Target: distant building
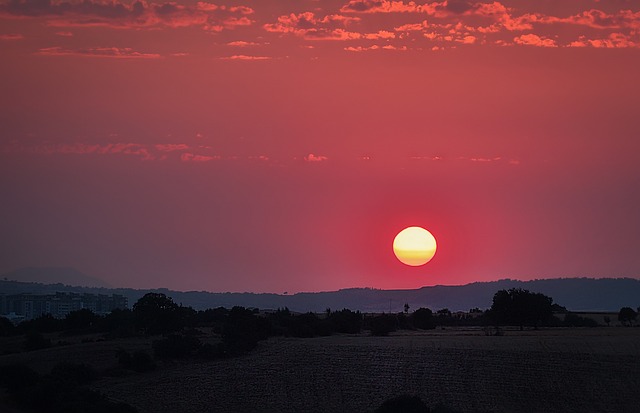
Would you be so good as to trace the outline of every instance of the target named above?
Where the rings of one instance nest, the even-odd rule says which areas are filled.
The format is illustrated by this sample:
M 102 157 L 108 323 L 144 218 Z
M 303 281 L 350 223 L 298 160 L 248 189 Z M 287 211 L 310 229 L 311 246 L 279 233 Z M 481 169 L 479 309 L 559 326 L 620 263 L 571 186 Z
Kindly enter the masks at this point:
M 20 316 L 26 319 L 33 319 L 45 314 L 50 314 L 56 318 L 62 318 L 71 312 L 83 309 L 87 309 L 98 315 L 104 315 L 109 313 L 115 309 L 125 309 L 129 306 L 127 297 L 116 294 L 109 295 L 82 293 L 68 293 L 58 292 L 54 294 L 35 294 L 25 293 L 10 295 L 0 295 L 0 314 L 11 314 L 15 316 Z

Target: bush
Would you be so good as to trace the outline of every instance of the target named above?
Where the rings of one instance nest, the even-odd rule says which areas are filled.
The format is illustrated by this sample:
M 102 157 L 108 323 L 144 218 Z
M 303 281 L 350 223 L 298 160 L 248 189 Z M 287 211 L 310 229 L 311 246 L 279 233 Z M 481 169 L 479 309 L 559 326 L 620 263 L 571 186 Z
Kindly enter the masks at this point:
M 226 352 L 225 347 L 222 343 L 214 344 L 209 343 L 205 343 L 200 348 L 197 353 L 198 357 L 205 359 L 211 360 L 221 358 L 226 356 Z
M 42 349 L 51 347 L 52 344 L 50 338 L 45 338 L 42 334 L 35 332 L 30 332 L 25 335 L 25 341 L 23 342 L 23 346 L 26 351 L 30 351 Z
M 157 358 L 163 358 L 167 359 L 176 358 L 184 358 L 193 355 L 202 345 L 199 339 L 193 336 L 188 336 L 173 334 L 164 339 L 154 340 L 152 343 L 154 354 Z
M 98 319 L 99 326 L 98 329 L 107 332 L 109 337 L 118 338 L 129 337 L 134 336 L 136 332 L 133 311 L 126 309 L 114 309 L 113 311 L 102 318 Z
M 34 319 L 22 321 L 17 327 L 20 332 L 32 332 L 46 333 L 62 331 L 63 329 L 63 321 L 55 318 L 50 314 L 44 314 Z
M 563 324 L 569 327 L 597 327 L 598 323 L 594 320 L 590 318 L 578 316 L 577 314 L 573 313 L 566 313 Z
M 120 365 L 126 369 L 138 372 L 145 372 L 153 370 L 157 367 L 151 356 L 145 350 L 136 350 L 131 354 L 122 348 L 116 349 L 116 357 Z
M 5 317 L 1 316 L 0 317 L 0 337 L 6 337 L 14 334 L 15 330 L 15 327 L 11 321 Z
M 0 370 L 0 385 L 8 389 L 10 394 L 18 394 L 29 389 L 29 388 L 33 387 L 38 380 L 38 374 L 32 369 L 23 364 L 14 364 L 10 365 L 4 366 Z
M 73 365 L 69 363 L 61 363 L 53 369 L 50 375 L 41 376 L 25 365 L 16 365 L 4 366 L 0 371 L 0 383 L 7 388 L 9 397 L 21 410 L 36 411 L 51 413 L 134 413 L 138 411 L 131 406 L 124 403 L 113 403 L 99 393 L 79 385 L 78 381 L 86 381 L 86 374 L 91 370 L 81 365 Z
M 95 380 L 98 376 L 97 371 L 92 367 L 83 363 L 61 362 L 52 368 L 51 375 L 59 379 L 66 380 L 79 385 L 84 385 L 89 384 Z
M 75 311 L 71 312 L 67 315 L 63 321 L 64 330 L 68 333 L 83 333 L 90 329 L 90 328 L 101 318 L 88 309 L 82 309 Z
M 387 336 L 391 332 L 396 331 L 398 322 L 395 316 L 391 314 L 385 314 L 370 318 L 369 323 L 370 330 L 372 335 L 377 336 Z

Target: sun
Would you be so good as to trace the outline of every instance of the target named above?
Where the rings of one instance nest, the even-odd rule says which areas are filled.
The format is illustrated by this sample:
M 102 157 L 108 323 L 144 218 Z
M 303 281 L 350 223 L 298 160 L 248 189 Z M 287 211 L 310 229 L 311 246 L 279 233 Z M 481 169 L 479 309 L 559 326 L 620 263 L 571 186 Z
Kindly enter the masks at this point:
M 393 243 L 393 251 L 399 261 L 410 266 L 422 266 L 431 260 L 435 254 L 437 247 L 436 241 L 433 235 L 425 229 L 417 226 L 412 226 L 400 231 L 396 236 Z

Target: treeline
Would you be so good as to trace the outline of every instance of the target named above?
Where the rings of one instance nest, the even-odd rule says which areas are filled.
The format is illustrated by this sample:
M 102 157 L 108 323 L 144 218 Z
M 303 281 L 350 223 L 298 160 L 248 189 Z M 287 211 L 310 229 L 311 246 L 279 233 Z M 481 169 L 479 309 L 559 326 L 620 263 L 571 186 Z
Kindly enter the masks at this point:
M 25 365 L 5 366 L 0 370 L 0 384 L 17 405 L 34 411 L 63 412 L 89 411 L 96 412 L 135 412 L 131 406 L 111 401 L 87 386 L 100 375 L 114 375 L 155 370 L 159 361 L 171 359 L 216 359 L 240 356 L 254 349 L 260 341 L 275 336 L 308 338 L 336 334 L 356 334 L 367 331 L 376 336 L 384 336 L 398 330 L 426 330 L 458 326 L 483 326 L 487 334 L 501 334 L 501 325 L 537 328 L 547 326 L 589 327 L 598 325 L 594 320 L 577 315 L 554 303 L 551 297 L 521 289 L 496 291 L 490 310 L 473 309 L 463 315 L 453 314 L 447 309 L 433 310 L 422 307 L 410 312 L 409 305 L 405 305 L 404 312 L 372 315 L 346 309 L 335 311 L 327 309 L 324 314 L 296 314 L 284 308 L 268 313 L 242 307 L 208 309 L 199 311 L 176 304 L 170 297 L 160 293 L 148 293 L 136 302 L 131 310 L 116 310 L 105 316 L 99 316 L 86 309 L 72 312 L 62 320 L 46 315 L 14 325 L 7 318 L 0 317 L 0 336 L 24 336 L 21 349 L 28 351 L 66 344 L 65 338 L 81 334 L 84 340 L 108 340 L 116 338 L 145 336 L 151 338 L 151 352 L 140 350 L 130 352 L 122 348 L 114 348 L 117 366 L 109 371 L 96 371 L 93 367 L 82 364 L 60 363 L 48 374 L 40 375 Z M 634 326 L 638 312 L 627 306 L 619 311 L 618 319 L 623 325 Z
M 427 330 L 439 327 L 476 326 L 499 328 L 506 325 L 537 328 L 544 326 L 591 327 L 598 325 L 595 321 L 567 311 L 564 307 L 554 303 L 551 297 L 521 289 L 509 289 L 496 292 L 490 309 L 485 311 L 475 308 L 464 314 L 454 314 L 446 308 L 434 312 L 426 307 L 410 312 L 409 304 L 405 305 L 404 312 L 372 315 L 346 309 L 335 311 L 327 309 L 324 314 L 294 314 L 286 308 L 262 314 L 257 310 L 240 307 L 228 309 L 222 307 L 198 311 L 177 304 L 163 293 L 148 293 L 137 301 L 131 310 L 116 310 L 105 316 L 99 316 L 86 309 L 71 312 L 63 320 L 47 315 L 25 321 L 15 326 L 6 318 L 0 317 L 0 336 L 24 335 L 23 350 L 33 350 L 53 345 L 47 333 L 60 333 L 61 337 L 81 334 L 100 333 L 106 339 L 137 336 L 163 336 L 153 342 L 154 353 L 159 357 L 182 357 L 198 354 L 208 358 L 232 356 L 241 354 L 254 348 L 258 342 L 272 336 L 308 337 L 325 336 L 337 333 L 359 333 L 364 330 L 378 336 L 385 335 L 398 330 Z M 624 325 L 633 325 L 638 313 L 629 307 L 623 307 L 617 318 Z M 208 329 L 220 339 L 216 342 L 202 342 L 199 337 L 204 329 Z

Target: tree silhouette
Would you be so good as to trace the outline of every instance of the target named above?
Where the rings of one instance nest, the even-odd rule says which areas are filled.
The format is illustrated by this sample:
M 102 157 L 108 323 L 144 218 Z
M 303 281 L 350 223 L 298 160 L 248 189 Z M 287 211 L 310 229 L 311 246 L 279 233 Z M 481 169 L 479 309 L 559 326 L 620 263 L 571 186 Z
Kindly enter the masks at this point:
M 228 355 L 244 354 L 257 346 L 258 341 L 268 338 L 270 334 L 270 322 L 264 318 L 256 316 L 253 311 L 239 306 L 235 306 L 230 310 L 223 328 L 223 344 Z
M 183 326 L 180 321 L 180 317 L 179 306 L 173 302 L 171 298 L 161 293 L 147 293 L 133 305 L 133 311 L 136 327 L 149 335 L 168 333 L 180 330 Z
M 340 311 L 335 311 L 331 312 L 328 316 L 329 321 L 333 324 L 335 331 L 339 333 L 358 333 L 361 331 L 363 318 L 361 313 L 358 311 L 354 312 L 348 309 L 344 309 Z
M 537 329 L 540 324 L 551 320 L 553 315 L 552 310 L 552 298 L 540 293 L 532 293 L 527 290 L 519 288 L 505 290 L 501 290 L 495 293 L 492 306 L 490 312 L 494 319 L 499 324 L 507 324 L 520 326 L 520 330 L 523 330 L 524 326 L 531 326 Z
M 75 331 L 77 332 L 89 329 L 98 319 L 98 318 L 93 312 L 88 309 L 81 309 L 76 311 L 71 312 L 65 317 L 64 322 L 64 329 L 68 331 Z
M 628 307 L 622 307 L 619 312 L 618 316 L 618 320 L 624 325 L 629 326 L 631 325 L 633 321 L 635 321 L 637 317 L 637 313 L 632 308 Z
M 412 313 L 410 317 L 414 327 L 420 329 L 426 330 L 427 329 L 435 329 L 435 324 L 432 311 L 427 308 L 419 308 Z

